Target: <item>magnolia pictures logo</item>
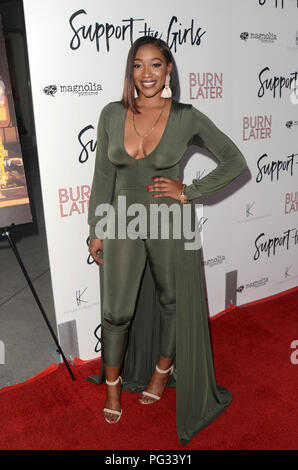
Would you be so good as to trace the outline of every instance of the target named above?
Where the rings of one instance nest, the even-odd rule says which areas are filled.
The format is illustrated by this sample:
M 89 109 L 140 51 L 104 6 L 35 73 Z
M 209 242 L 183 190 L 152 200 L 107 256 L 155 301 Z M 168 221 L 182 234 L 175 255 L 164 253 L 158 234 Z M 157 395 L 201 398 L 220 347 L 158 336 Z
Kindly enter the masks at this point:
M 46 86 L 43 90 L 46 95 L 53 96 L 54 96 L 56 92 L 57 94 L 57 86 L 55 85 L 48 85 L 50 86 Z
M 288 129 L 293 129 L 294 126 L 298 126 L 298 121 L 288 120 L 290 121 L 286 121 L 285 126 Z
M 204 260 L 202 264 L 205 266 L 212 267 L 217 266 L 223 263 L 226 259 L 227 258 L 223 255 L 217 255 L 216 257 L 207 259 L 208 260 Z
M 260 41 L 262 43 L 273 43 L 278 40 L 277 39 L 277 34 L 270 32 L 266 33 L 242 32 L 240 35 L 240 39 L 247 43 L 247 39 Z
M 244 289 L 251 288 L 257 288 L 266 285 L 269 279 L 268 277 L 261 277 L 263 278 L 244 284 L 240 285 L 236 290 L 237 292 L 242 293 Z
M 55 84 L 45 86 L 43 90 L 44 94 L 54 97 L 57 93 L 62 94 L 74 94 L 78 96 L 78 97 L 83 96 L 91 96 L 98 95 L 102 90 L 102 85 L 98 83 L 94 82 L 89 82 L 85 84 L 75 84 L 53 85 Z

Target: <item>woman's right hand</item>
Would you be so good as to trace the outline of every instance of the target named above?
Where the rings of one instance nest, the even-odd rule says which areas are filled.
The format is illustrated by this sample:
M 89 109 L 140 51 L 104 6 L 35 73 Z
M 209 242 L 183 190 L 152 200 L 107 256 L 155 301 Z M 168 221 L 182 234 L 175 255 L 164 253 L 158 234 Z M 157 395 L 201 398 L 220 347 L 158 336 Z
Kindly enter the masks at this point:
M 103 251 L 103 242 L 101 239 L 95 238 L 90 238 L 89 247 L 89 252 L 93 258 L 95 262 L 102 264 L 103 264 L 103 261 L 102 256 L 99 256 L 99 252 L 100 250 L 103 254 L 102 249 Z

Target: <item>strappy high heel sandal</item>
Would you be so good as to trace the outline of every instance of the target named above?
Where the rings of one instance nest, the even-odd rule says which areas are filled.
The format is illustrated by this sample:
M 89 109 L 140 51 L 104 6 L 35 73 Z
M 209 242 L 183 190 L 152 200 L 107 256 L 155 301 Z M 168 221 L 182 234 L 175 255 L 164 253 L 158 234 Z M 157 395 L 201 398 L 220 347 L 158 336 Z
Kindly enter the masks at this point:
M 146 405 L 149 404 L 151 404 L 158 400 L 162 397 L 155 394 L 149 392 L 143 391 L 140 398 L 139 397 L 139 402 Z M 159 373 L 164 374 L 170 372 L 169 377 L 172 375 L 174 367 L 173 365 L 169 368 L 165 370 L 160 369 L 156 364 L 156 369 Z M 153 399 L 153 401 L 145 401 L 147 400 L 142 401 L 142 399 L 145 395 L 145 397 L 147 396 Z
M 115 420 L 111 421 L 108 417 L 104 416 L 104 417 L 106 421 L 107 422 L 111 424 L 115 424 L 120 420 L 122 413 L 122 409 L 119 411 L 106 408 L 104 408 L 103 411 L 104 412 L 110 413 L 118 416 L 119 417 Z M 105 383 L 110 386 L 117 385 L 119 382 L 120 379 L 121 383 L 122 386 L 122 377 L 119 375 L 118 379 L 114 380 L 116 381 L 111 382 L 107 380 L 105 380 Z

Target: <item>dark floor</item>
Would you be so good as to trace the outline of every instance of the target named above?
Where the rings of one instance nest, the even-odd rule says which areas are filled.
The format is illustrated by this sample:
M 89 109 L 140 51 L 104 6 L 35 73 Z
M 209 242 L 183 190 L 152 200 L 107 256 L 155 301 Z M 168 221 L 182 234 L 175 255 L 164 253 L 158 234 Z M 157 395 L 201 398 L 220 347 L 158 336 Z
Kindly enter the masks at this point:
M 53 363 L 59 364 L 60 360 L 55 343 L 52 337 L 24 275 L 7 239 L 2 237 L 0 241 L 0 340 L 5 351 L 4 362 L 0 357 L 0 388 L 21 382 L 42 371 Z M 22 150 L 32 214 L 35 222 L 18 226 L 11 234 L 23 263 L 35 288 L 40 301 L 53 329 L 57 335 L 48 254 L 38 164 L 36 148 L 31 146 L 30 141 L 22 139 Z

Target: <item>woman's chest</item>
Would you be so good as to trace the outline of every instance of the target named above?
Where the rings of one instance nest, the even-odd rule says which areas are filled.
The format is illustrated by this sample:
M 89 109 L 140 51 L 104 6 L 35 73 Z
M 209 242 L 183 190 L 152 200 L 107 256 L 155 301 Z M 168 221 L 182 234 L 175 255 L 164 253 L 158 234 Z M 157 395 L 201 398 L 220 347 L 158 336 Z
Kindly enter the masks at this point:
M 108 158 L 115 166 L 120 167 L 132 165 L 145 164 L 157 169 L 163 169 L 172 167 L 179 163 L 188 146 L 190 138 L 189 132 L 184 127 L 182 128 L 176 123 L 175 116 L 171 116 L 171 122 L 169 122 L 163 133 L 153 149 L 142 158 L 135 158 L 126 150 L 124 142 L 124 128 L 125 116 L 120 112 L 119 115 L 110 123 L 108 131 Z M 140 149 L 142 155 L 142 150 L 146 150 L 146 143 L 142 143 Z M 151 140 L 148 148 L 154 146 L 154 141 Z M 136 147 L 140 141 L 136 136 Z

